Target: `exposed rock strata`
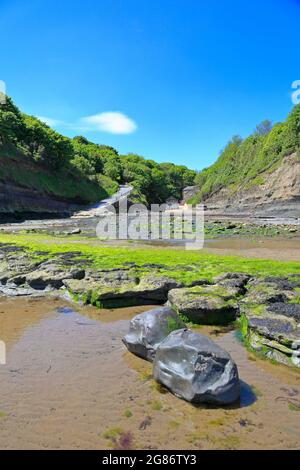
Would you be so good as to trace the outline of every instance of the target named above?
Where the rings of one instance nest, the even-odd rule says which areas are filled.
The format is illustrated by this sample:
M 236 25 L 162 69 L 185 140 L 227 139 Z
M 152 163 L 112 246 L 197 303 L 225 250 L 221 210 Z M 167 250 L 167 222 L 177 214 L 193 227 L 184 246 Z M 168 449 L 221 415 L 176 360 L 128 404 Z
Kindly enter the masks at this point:
M 300 218 L 300 159 L 297 154 L 293 154 L 285 157 L 279 167 L 272 172 L 260 175 L 264 183 L 257 185 L 253 185 L 249 187 L 245 184 L 234 190 L 230 187 L 223 188 L 209 197 L 204 201 L 208 212 L 218 214 L 245 215 L 255 217 L 293 217 Z

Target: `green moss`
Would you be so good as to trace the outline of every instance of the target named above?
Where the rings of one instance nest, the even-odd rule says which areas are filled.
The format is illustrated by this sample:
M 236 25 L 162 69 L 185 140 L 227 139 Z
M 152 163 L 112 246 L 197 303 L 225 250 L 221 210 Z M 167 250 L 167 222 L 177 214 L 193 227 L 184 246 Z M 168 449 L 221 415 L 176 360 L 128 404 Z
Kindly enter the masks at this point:
M 215 443 L 217 446 L 217 448 L 220 448 L 226 450 L 234 450 L 238 448 L 240 444 L 240 440 L 238 436 L 233 435 L 229 435 L 227 436 L 216 440 Z
M 252 391 L 257 398 L 261 397 L 263 395 L 262 393 L 257 387 L 252 385 L 251 388 Z
M 169 317 L 167 319 L 167 334 L 171 333 L 173 331 L 178 329 L 182 327 L 180 320 L 175 318 Z
M 132 414 L 131 410 L 127 409 L 124 411 L 124 416 L 128 418 L 132 417 L 133 413 Z
M 103 437 L 106 439 L 111 440 L 115 439 L 123 433 L 125 431 L 120 427 L 115 427 L 107 430 L 103 433 Z
M 155 411 L 161 411 L 163 407 L 162 403 L 159 401 L 153 401 L 151 404 L 151 408 Z
M 177 313 L 179 317 L 188 327 L 191 326 L 198 326 L 190 322 L 190 319 L 186 316 L 178 311 L 175 307 L 176 306 L 172 306 L 172 307 Z
M 153 383 L 151 385 L 152 390 L 153 390 L 163 395 L 168 393 L 168 391 L 164 386 L 159 383 L 155 381 L 153 381 Z
M 244 339 L 245 337 L 246 339 L 248 332 L 248 321 L 246 316 L 242 314 L 238 320 L 239 328 L 240 326 L 240 331 Z
M 176 428 L 180 427 L 180 423 L 177 421 L 173 420 L 169 422 L 169 426 L 173 429 L 178 429 Z
M 293 403 L 289 403 L 288 406 L 288 408 L 292 411 L 300 411 L 300 405 L 297 405 Z
M 213 426 L 220 427 L 218 426 L 223 426 L 225 423 L 225 419 L 224 417 L 220 417 L 220 418 L 215 419 L 208 422 L 208 425 Z
M 48 258 L 59 252 L 81 251 L 83 257 L 89 259 L 95 269 L 108 269 L 124 267 L 124 263 L 135 263 L 136 269 L 152 275 L 153 271 L 142 266 L 148 264 L 150 259 L 153 264 L 162 264 L 167 267 L 157 270 L 157 274 L 173 278 L 187 284 L 200 279 L 207 279 L 212 281 L 215 276 L 228 272 L 242 272 L 260 276 L 286 276 L 292 273 L 300 275 L 300 263 L 253 259 L 229 256 L 221 256 L 208 253 L 203 250 L 194 252 L 178 249 L 157 248 L 153 247 L 149 248 L 121 247 L 113 247 L 105 245 L 99 241 L 95 242 L 88 240 L 75 240 L 63 239 L 40 234 L 0 234 L 0 242 L 14 244 L 25 247 L 32 252 L 45 250 L 49 253 Z M 187 271 L 187 266 L 193 269 Z
M 138 375 L 140 376 L 138 376 L 140 381 L 145 382 L 146 382 L 152 379 L 152 377 L 153 377 L 151 373 L 143 372 Z
M 257 304 L 245 302 L 246 303 L 241 303 L 241 312 L 247 312 L 252 315 L 255 316 L 261 316 L 264 312 L 266 308 L 266 305 L 264 304 Z

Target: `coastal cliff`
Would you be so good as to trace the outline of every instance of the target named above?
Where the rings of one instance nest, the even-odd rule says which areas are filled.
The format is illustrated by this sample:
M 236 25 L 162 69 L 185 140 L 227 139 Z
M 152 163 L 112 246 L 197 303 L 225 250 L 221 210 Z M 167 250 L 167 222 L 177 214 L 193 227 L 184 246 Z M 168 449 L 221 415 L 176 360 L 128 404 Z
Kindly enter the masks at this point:
M 296 153 L 284 158 L 280 166 L 271 173 L 266 173 L 261 175 L 260 184 L 255 184 L 248 188 L 242 185 L 238 188 L 233 190 L 229 187 L 223 188 L 204 201 L 208 211 L 212 212 L 236 215 L 254 216 L 261 217 L 300 217 L 300 158 Z

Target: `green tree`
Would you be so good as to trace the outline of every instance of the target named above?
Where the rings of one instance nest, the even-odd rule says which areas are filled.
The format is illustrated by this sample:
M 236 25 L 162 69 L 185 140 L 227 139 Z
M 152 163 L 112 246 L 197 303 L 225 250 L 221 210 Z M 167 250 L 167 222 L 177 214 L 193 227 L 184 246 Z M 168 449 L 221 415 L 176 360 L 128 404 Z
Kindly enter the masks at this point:
M 5 101 L 0 103 L 0 139 L 2 143 L 6 141 L 16 142 L 22 140 L 24 136 L 25 132 L 25 126 L 23 121 L 22 116 L 18 108 L 14 104 L 10 97 L 6 97 Z
M 64 137 L 40 121 L 36 118 L 32 116 L 23 115 L 23 121 L 26 127 L 26 130 L 23 141 L 34 159 L 36 160 L 40 160 L 52 167 L 57 168 L 64 166 L 68 164 L 73 155 L 73 148 L 70 139 Z
M 270 120 L 266 119 L 267 120 L 264 120 L 256 126 L 256 128 L 255 133 L 256 133 L 261 136 L 262 136 L 266 135 L 270 133 L 272 129 L 272 123 Z

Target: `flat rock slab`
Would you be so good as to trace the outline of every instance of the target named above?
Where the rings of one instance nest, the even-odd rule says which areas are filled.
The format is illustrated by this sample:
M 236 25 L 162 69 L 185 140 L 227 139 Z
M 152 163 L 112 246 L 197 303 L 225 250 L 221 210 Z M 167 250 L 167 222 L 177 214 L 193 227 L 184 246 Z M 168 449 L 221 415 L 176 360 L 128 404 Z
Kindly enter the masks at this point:
M 78 296 L 82 301 L 103 307 L 117 307 L 119 302 L 123 305 L 135 305 L 154 302 L 163 303 L 166 301 L 169 290 L 180 286 L 180 283 L 165 277 L 149 276 L 145 276 L 141 278 L 130 272 L 120 270 L 108 273 L 100 272 L 97 280 L 93 274 L 80 281 L 71 279 L 63 282 L 70 292 Z
M 227 352 L 222 349 L 206 336 L 185 329 L 172 332 L 157 348 L 153 368 L 154 378 L 179 397 L 191 402 L 198 403 L 208 403 L 220 405 L 225 405 L 235 402 L 239 399 L 240 391 L 240 385 L 238 371 L 236 365 Z
M 256 304 L 266 304 L 276 302 L 282 302 L 287 300 L 291 298 L 295 295 L 294 292 L 281 287 L 278 283 L 272 282 L 265 282 L 260 280 L 256 280 L 249 283 L 247 287 L 247 292 L 242 301 L 243 303 Z
M 239 288 L 230 286 L 211 285 L 209 286 L 197 286 L 189 288 L 176 289 L 169 291 L 168 298 L 170 305 L 180 314 L 185 316 L 189 320 L 195 323 L 202 324 L 216 325 L 221 324 L 226 324 L 235 319 L 239 311 L 238 303 L 236 298 L 239 293 Z
M 226 273 L 221 275 L 214 278 L 214 283 L 220 285 L 231 288 L 237 288 L 240 294 L 244 294 L 246 290 L 246 286 L 249 281 L 251 278 L 251 276 L 247 274 L 243 273 L 236 273 L 232 272 L 234 273 Z
M 289 318 L 294 318 L 300 325 L 300 303 L 273 303 L 266 309 L 268 310 L 266 311 L 285 316 Z
M 153 361 L 154 359 L 157 348 L 163 339 L 165 339 L 168 334 L 174 330 L 184 328 L 185 326 L 176 313 L 168 307 L 159 307 L 159 308 L 148 311 L 138 315 L 133 318 L 130 323 L 129 333 L 123 338 L 123 342 L 130 352 L 149 361 Z

